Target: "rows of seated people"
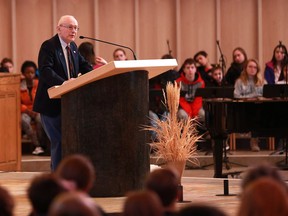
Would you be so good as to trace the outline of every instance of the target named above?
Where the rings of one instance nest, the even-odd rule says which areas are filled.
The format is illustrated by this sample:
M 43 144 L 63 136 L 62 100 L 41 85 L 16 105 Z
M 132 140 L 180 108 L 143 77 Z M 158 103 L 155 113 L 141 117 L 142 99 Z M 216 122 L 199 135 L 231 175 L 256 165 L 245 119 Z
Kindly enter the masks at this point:
M 275 47 L 271 60 L 265 64 L 265 70 L 262 74 L 257 60 L 252 58 L 248 59 L 247 55 L 244 49 L 240 47 L 235 48 L 232 53 L 232 57 L 233 61 L 227 71 L 223 71 L 224 68 L 217 64 L 211 64 L 208 55 L 206 51 L 200 51 L 195 54 L 193 58 L 187 58 L 182 64 L 179 70 L 170 70 L 154 78 L 150 79 L 149 86 L 151 90 L 165 89 L 167 82 L 176 82 L 181 85 L 181 94 L 178 115 L 179 119 L 186 119 L 189 117 L 193 118 L 197 117 L 200 123 L 202 123 L 203 127 L 198 130 L 205 132 L 205 125 L 204 125 L 205 113 L 203 109 L 201 97 L 195 97 L 196 89 L 201 88 L 224 86 L 235 86 L 234 94 L 235 98 L 249 98 L 260 97 L 263 93 L 263 86 L 265 83 L 272 84 L 278 84 L 287 83 L 287 48 L 281 43 Z M 39 114 L 32 111 L 35 94 L 38 84 L 37 76 L 39 76 L 36 64 L 31 61 L 25 61 L 21 67 L 22 76 L 20 90 L 21 88 L 21 105 L 22 127 L 23 132 L 28 136 L 35 148 L 32 153 L 36 155 L 43 154 L 47 146 L 47 141 L 45 141 L 45 134 L 41 125 Z M 155 124 L 155 119 L 165 119 L 168 113 L 166 108 L 163 104 L 162 98 L 158 95 L 154 96 L 149 97 L 149 116 L 152 125 Z M 107 64 L 107 61 L 101 57 L 95 55 L 93 43 L 85 42 L 79 45 L 79 51 L 94 68 Z M 8 58 L 4 58 L 1 62 L 0 71 L 14 73 L 13 61 Z M 118 48 L 113 53 L 113 60 L 128 60 L 124 49 Z M 259 139 L 252 133 L 250 145 L 252 151 L 259 151 Z M 283 140 L 277 137 L 276 138 L 277 150 L 283 149 Z M 164 59 L 173 58 L 169 53 L 161 57 Z M 157 135 L 152 133 L 151 138 L 153 140 L 157 139 Z
M 47 141 L 44 130 L 43 130 L 39 113 L 34 112 L 33 109 L 34 100 L 37 88 L 38 87 L 37 68 L 36 64 L 32 61 L 28 60 L 22 63 L 21 70 L 20 95 L 21 107 L 21 125 L 23 136 L 27 136 L 34 148 L 31 154 L 38 155 L 44 154 L 45 149 L 47 149 L 48 142 Z M 14 70 L 14 65 L 12 60 L 8 58 L 4 58 L 1 62 L 1 72 L 16 73 Z
M 44 173 L 36 175 L 29 184 L 27 190 L 27 197 L 31 206 L 31 212 L 26 212 L 26 215 L 73 216 L 101 216 L 108 215 L 96 201 L 90 197 L 89 193 L 95 182 L 95 169 L 89 158 L 83 155 L 78 154 L 70 155 L 63 159 L 54 173 Z M 168 167 L 164 168 L 156 168 L 147 174 L 143 189 L 139 190 L 127 191 L 121 212 L 117 215 L 130 216 L 205 216 L 223 216 L 227 215 L 225 207 L 221 208 L 209 203 L 193 201 L 192 203 L 185 205 L 177 205 L 179 196 L 179 175 L 173 167 Z M 281 216 L 288 215 L 288 200 L 287 193 L 288 189 L 286 184 L 277 168 L 269 165 L 263 164 L 249 169 L 245 174 L 241 185 L 239 205 L 235 210 L 235 215 L 242 216 L 274 215 Z M 22 202 L 19 200 L 15 200 L 8 189 L 0 185 L 0 207 L 1 215 L 6 216 L 10 216 L 14 215 L 15 202 Z
M 201 97 L 195 97 L 196 89 L 201 88 L 228 86 L 234 87 L 234 98 L 261 98 L 263 95 L 263 88 L 264 84 L 280 84 L 287 83 L 287 74 L 288 62 L 286 46 L 281 43 L 275 47 L 271 60 L 265 64 L 265 69 L 263 74 L 257 60 L 253 58 L 248 58 L 244 49 L 240 47 L 235 48 L 232 53 L 233 62 L 225 73 L 223 65 L 211 64 L 207 52 L 203 51 L 197 52 L 194 57 L 185 59 L 178 71 L 172 70 L 166 72 L 154 78 L 149 81 L 150 90 L 161 89 L 165 89 L 167 82 L 175 82 L 181 85 L 181 89 L 178 116 L 179 119 L 193 118 L 197 117 L 199 122 L 203 124 L 205 132 L 205 113 L 203 109 L 203 102 Z M 149 115 L 152 125 L 156 126 L 157 119 L 164 120 L 168 113 L 159 95 L 155 95 L 154 97 L 150 97 Z M 252 151 L 260 151 L 259 140 L 256 134 L 251 133 L 250 146 Z M 276 140 L 277 150 L 283 150 L 283 140 L 275 136 Z M 152 133 L 151 136 L 152 141 L 157 140 L 157 134 Z M 166 55 L 162 58 L 173 58 L 172 56 Z

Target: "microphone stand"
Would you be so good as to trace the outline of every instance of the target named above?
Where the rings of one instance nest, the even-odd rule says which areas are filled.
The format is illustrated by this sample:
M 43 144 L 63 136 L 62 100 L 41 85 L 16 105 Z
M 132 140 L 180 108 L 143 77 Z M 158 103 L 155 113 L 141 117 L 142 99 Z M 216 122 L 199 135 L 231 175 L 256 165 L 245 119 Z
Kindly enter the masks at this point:
M 217 46 L 219 50 L 221 56 L 220 57 L 219 61 L 221 64 L 222 71 L 223 73 L 223 77 L 226 71 L 226 64 L 225 59 L 220 46 L 219 40 L 216 41 L 217 45 Z
M 80 39 L 88 39 L 104 43 L 120 47 L 128 49 L 133 53 L 134 60 L 137 60 L 136 54 L 134 52 L 131 48 L 126 46 L 110 42 L 94 38 L 82 36 L 79 36 Z
M 170 48 L 169 40 L 167 40 L 168 52 L 170 56 L 172 52 L 172 50 Z

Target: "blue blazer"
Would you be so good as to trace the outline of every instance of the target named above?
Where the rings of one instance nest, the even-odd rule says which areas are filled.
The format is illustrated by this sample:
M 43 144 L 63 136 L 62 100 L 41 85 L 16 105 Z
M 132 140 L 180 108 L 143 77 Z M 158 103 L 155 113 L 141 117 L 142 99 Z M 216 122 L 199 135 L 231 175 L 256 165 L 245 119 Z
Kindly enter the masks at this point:
M 38 59 L 39 73 L 39 81 L 38 88 L 36 93 L 34 105 L 33 110 L 35 111 L 51 117 L 59 115 L 61 112 L 61 103 L 60 99 L 50 99 L 47 90 L 51 87 L 57 85 L 61 85 L 64 81 L 68 79 L 67 72 L 67 68 L 65 58 L 58 35 L 57 33 L 55 36 L 50 39 L 45 41 L 41 46 L 39 53 Z M 79 54 L 76 44 L 71 41 L 70 46 L 72 54 L 72 59 L 74 66 L 74 70 L 76 74 L 81 73 L 83 74 L 92 70 L 93 70 L 92 66 Z

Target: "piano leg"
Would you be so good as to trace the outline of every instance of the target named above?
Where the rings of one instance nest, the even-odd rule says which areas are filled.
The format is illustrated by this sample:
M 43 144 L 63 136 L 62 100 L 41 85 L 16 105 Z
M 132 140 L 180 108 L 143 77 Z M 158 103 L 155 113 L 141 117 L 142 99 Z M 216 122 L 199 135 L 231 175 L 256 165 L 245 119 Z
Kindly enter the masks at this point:
M 214 144 L 213 152 L 214 164 L 214 178 L 223 178 L 222 172 L 223 154 L 223 147 L 226 139 L 220 138 L 215 138 L 214 140 L 213 138 Z

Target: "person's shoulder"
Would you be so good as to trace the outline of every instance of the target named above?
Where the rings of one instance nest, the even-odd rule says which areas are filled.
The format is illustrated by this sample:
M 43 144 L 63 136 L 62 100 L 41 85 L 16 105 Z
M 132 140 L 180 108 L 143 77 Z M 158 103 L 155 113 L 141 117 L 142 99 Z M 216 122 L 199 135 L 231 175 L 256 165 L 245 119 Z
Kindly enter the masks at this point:
M 274 62 L 270 61 L 265 64 L 266 66 L 266 67 L 274 69 L 273 68 L 273 63 Z
M 46 40 L 42 43 L 42 47 L 45 46 L 52 47 L 59 43 L 60 45 L 60 41 L 58 36 L 57 34 L 52 37 Z

